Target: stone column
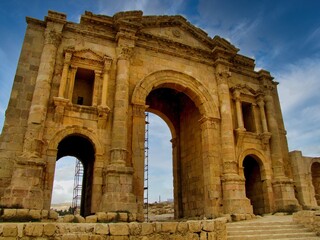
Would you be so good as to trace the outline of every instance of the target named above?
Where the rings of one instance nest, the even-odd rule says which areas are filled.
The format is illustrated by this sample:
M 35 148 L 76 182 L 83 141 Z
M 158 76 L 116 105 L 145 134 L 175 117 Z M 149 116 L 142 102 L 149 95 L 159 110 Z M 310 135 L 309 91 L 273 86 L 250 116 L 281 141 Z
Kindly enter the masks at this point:
M 233 92 L 233 97 L 235 101 L 236 107 L 236 114 L 238 126 L 238 130 L 240 130 L 245 131 L 243 117 L 241 102 L 240 96 L 241 94 L 239 89 L 235 89 Z
M 105 171 L 106 175 L 105 182 L 106 180 L 106 190 L 103 196 L 101 209 L 106 212 L 113 211 L 125 210 L 133 213 L 137 213 L 137 206 L 136 197 L 133 193 L 132 179 L 134 172 L 132 166 L 127 166 L 128 148 L 127 150 L 128 142 L 128 131 L 129 97 L 129 77 L 130 59 L 132 51 L 132 47 L 120 47 L 117 64 L 117 69 L 115 93 L 113 116 L 111 151 L 110 161 Z
M 133 176 L 133 192 L 137 199 L 138 215 L 138 219 L 142 221 L 144 220 L 143 206 L 144 202 L 144 182 L 145 150 L 145 123 L 146 125 L 145 112 L 147 106 L 135 104 L 133 105 L 132 134 L 132 157 L 133 171 L 134 169 Z
M 221 167 L 220 148 L 219 139 L 220 132 L 219 129 L 220 119 L 208 117 L 204 117 L 200 120 L 201 128 L 202 150 L 202 156 L 204 187 L 204 209 L 205 217 L 212 218 L 219 216 L 222 212 L 221 211 L 222 196 L 221 187 L 221 181 L 220 177 L 222 168 Z
M 57 51 L 61 40 L 63 27 L 66 21 L 66 15 L 49 11 L 46 21 L 46 27 L 44 31 L 44 43 L 40 59 L 40 63 L 29 114 L 28 119 L 28 124 L 25 136 L 22 155 L 15 159 L 15 166 L 10 185 L 5 191 L 4 195 L 0 202 L 5 205 L 11 204 L 17 204 L 24 208 L 37 209 L 42 209 L 44 205 L 44 173 L 45 161 L 42 157 L 43 134 L 50 94 L 51 92 L 51 84 L 55 67 Z
M 65 98 L 66 92 L 65 94 L 66 89 L 67 79 L 68 79 L 68 75 L 72 53 L 67 51 L 66 50 L 65 56 L 63 70 L 60 82 L 60 84 L 58 96 L 60 98 Z
M 265 105 L 264 101 L 263 96 L 259 95 L 258 100 L 257 98 L 257 103 L 259 107 L 261 120 L 262 125 L 262 129 L 263 133 L 269 132 L 268 131 L 267 121 L 266 118 L 265 111 L 264 107 Z
M 75 78 L 77 70 L 78 67 L 71 65 L 68 78 L 69 82 L 68 87 L 68 92 L 67 97 L 72 104 L 73 91 L 74 89 Z
M 231 75 L 228 68 L 222 65 L 218 65 L 216 68 L 216 76 L 218 87 L 218 92 L 220 105 L 221 123 L 221 158 L 223 161 L 223 177 L 222 181 L 223 193 L 223 201 L 224 211 L 227 213 L 253 213 L 252 207 L 250 204 L 250 200 L 246 198 L 245 191 L 245 179 L 239 175 L 238 169 L 239 167 L 238 161 L 236 160 L 235 153 L 235 149 L 234 132 L 232 120 L 231 108 L 230 101 L 231 97 L 227 80 Z
M 44 46 L 42 51 L 38 73 L 36 80 L 35 87 L 30 109 L 28 120 L 28 126 L 25 138 L 23 151 L 25 156 L 31 156 L 36 157 L 40 156 L 42 145 L 43 124 L 46 118 L 47 112 L 47 107 L 49 102 L 49 98 L 51 90 L 51 81 L 52 81 L 55 64 L 57 50 L 61 40 L 61 33 L 63 25 L 61 24 L 57 24 L 61 29 L 55 29 L 55 24 L 49 21 L 45 30 L 45 35 Z
M 93 90 L 92 101 L 92 106 L 96 106 L 98 105 L 99 91 L 100 87 L 101 79 L 102 72 L 97 70 L 95 70 L 94 73 L 95 73 L 94 82 Z
M 258 120 L 258 116 L 259 112 L 258 114 L 257 104 L 255 103 L 252 104 L 252 109 L 254 117 L 254 121 L 256 128 L 256 132 L 259 134 L 261 134 L 262 130 L 261 129 L 261 125 Z
M 111 63 L 112 60 L 109 58 L 105 57 L 105 64 L 104 62 L 103 76 L 102 90 L 101 99 L 101 106 L 106 108 L 107 104 L 108 88 L 109 78 Z
M 271 134 L 271 139 L 270 143 L 273 173 L 273 186 L 275 201 L 275 207 L 277 211 L 294 211 L 299 210 L 300 207 L 294 193 L 293 181 L 286 176 L 285 177 L 284 169 L 282 153 L 281 144 L 278 125 L 277 121 L 275 117 L 274 102 L 272 94 L 273 87 L 270 87 L 267 91 L 265 98 L 266 106 L 266 116 Z

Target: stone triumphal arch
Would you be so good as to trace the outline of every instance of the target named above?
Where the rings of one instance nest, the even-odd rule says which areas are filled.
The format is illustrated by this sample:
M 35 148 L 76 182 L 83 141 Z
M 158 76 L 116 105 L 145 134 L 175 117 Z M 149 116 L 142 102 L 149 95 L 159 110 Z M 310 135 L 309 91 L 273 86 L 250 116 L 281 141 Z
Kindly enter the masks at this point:
M 1 204 L 7 207 L 18 206 L 29 209 L 50 209 L 54 174 L 57 160 L 65 156 L 73 156 L 79 159 L 84 167 L 84 174 L 81 213 L 85 216 L 99 212 L 127 211 L 143 221 L 145 115 L 146 111 L 158 114 L 169 126 L 172 136 L 172 147 L 175 217 L 215 217 L 225 213 L 251 213 L 260 214 L 278 211 L 288 211 L 317 206 L 320 182 L 318 160 L 303 157 L 301 152 L 289 152 L 277 91 L 277 84 L 266 70 L 255 71 L 255 60 L 239 54 L 237 48 L 219 36 L 212 38 L 180 16 L 143 16 L 141 11 L 120 12 L 111 17 L 84 12 L 79 23 L 68 22 L 65 14 L 50 11 L 43 21 L 27 17 L 27 29 L 0 140 L 0 190 Z

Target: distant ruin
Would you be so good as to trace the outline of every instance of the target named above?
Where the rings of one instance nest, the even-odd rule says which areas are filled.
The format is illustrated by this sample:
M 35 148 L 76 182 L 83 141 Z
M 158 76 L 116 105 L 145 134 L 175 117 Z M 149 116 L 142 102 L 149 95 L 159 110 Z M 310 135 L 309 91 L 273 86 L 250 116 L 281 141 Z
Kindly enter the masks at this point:
M 260 214 L 278 211 L 292 211 L 304 208 L 313 208 L 320 204 L 320 159 L 303 157 L 301 152 L 289 152 L 277 90 L 277 84 L 266 70 L 255 71 L 255 60 L 239 54 L 240 50 L 218 35 L 212 38 L 180 16 L 144 16 L 141 11 L 120 12 L 111 17 L 85 12 L 81 17 L 80 23 L 67 22 L 65 14 L 50 11 L 43 21 L 27 17 L 27 27 L 2 133 L 0 139 L 0 205 L 8 207 L 18 205 L 25 209 L 49 210 L 56 162 L 64 156 L 74 156 L 82 162 L 84 169 L 81 215 L 86 216 L 99 212 L 111 212 L 124 211 L 133 214 L 137 220 L 143 222 L 145 111 L 155 113 L 167 123 L 171 132 L 174 185 L 174 206 L 176 218 L 200 216 L 210 218 L 218 217 L 225 213 L 242 214 Z

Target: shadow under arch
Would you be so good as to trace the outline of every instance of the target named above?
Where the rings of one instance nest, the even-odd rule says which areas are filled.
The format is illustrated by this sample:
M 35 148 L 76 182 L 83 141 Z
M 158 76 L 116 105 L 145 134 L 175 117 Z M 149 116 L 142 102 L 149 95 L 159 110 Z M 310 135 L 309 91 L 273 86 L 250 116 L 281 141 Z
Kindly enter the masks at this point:
M 268 189 L 271 185 L 267 183 L 270 182 L 270 178 L 268 181 L 268 175 L 266 169 L 265 159 L 264 155 L 255 149 L 248 149 L 241 154 L 240 162 L 240 166 L 242 166 L 244 170 L 240 174 L 244 176 L 245 180 L 245 190 L 247 198 L 250 199 L 253 209 L 254 214 L 262 214 L 270 212 L 271 208 L 270 197 L 268 193 Z
M 152 90 L 159 88 L 170 88 L 174 89 L 179 92 L 182 92 L 188 96 L 195 104 L 198 108 L 202 116 L 210 117 L 215 118 L 220 118 L 219 110 L 216 103 L 207 89 L 202 83 L 193 77 L 183 73 L 172 70 L 162 70 L 150 74 L 140 81 L 136 86 L 133 92 L 132 99 L 132 104 L 144 105 L 147 97 Z
M 318 160 L 312 160 L 310 165 L 310 169 L 312 184 L 314 188 L 314 196 L 316 200 L 318 206 L 320 206 L 320 159 Z

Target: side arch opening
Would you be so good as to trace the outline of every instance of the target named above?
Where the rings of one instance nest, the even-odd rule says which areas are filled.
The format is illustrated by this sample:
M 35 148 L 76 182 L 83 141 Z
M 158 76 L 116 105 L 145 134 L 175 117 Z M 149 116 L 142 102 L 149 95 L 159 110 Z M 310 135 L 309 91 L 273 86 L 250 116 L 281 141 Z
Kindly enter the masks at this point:
M 245 184 L 246 194 L 247 198 L 250 199 L 253 209 L 254 214 L 264 214 L 265 212 L 265 201 L 264 190 L 263 181 L 261 175 L 261 168 L 259 163 L 254 156 L 250 155 L 249 155 L 244 158 L 243 163 L 243 168 L 245 180 Z
M 315 193 L 315 198 L 317 202 L 317 205 L 320 206 L 320 163 L 316 162 L 314 162 L 311 166 L 312 183 L 314 187 Z
M 82 186 L 81 195 L 80 214 L 83 216 L 87 216 L 91 214 L 92 196 L 93 175 L 93 171 L 95 158 L 95 151 L 92 143 L 86 138 L 80 135 L 70 135 L 61 140 L 58 146 L 58 151 L 56 161 L 58 161 L 64 157 L 69 156 L 75 157 L 82 163 L 83 169 Z M 74 170 L 68 174 L 72 175 L 72 179 L 74 179 Z

